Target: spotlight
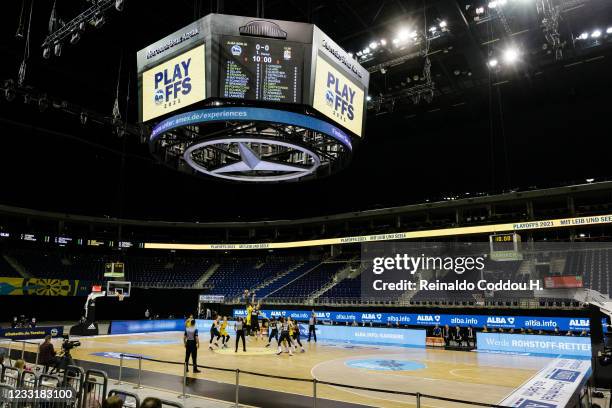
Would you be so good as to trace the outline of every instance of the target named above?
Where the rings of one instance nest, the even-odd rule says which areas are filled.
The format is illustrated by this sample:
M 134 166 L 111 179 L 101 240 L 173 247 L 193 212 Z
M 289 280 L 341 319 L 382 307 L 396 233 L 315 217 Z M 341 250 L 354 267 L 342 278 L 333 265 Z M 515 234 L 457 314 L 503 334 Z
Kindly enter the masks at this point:
M 410 34 L 408 30 L 407 29 L 403 29 L 399 31 L 398 36 L 400 40 L 405 40 L 409 38 Z
M 76 32 L 73 32 L 69 41 L 72 45 L 76 44 L 80 39 L 80 34 L 78 31 L 74 31 Z
M 48 59 L 50 58 L 50 49 L 49 47 L 45 47 L 43 50 L 43 58 Z
M 387 42 L 386 41 L 385 39 L 381 39 L 380 42 L 381 45 L 384 46 L 385 46 Z
M 498 64 L 498 60 L 493 58 L 488 61 L 488 66 L 491 68 L 493 68 L 497 66 Z
M 577 38 L 581 40 L 586 40 L 589 36 L 590 35 L 586 32 L 582 32 L 584 33 L 581 33 L 579 37 Z
M 519 51 L 515 48 L 509 48 L 505 50 L 503 54 L 503 58 L 506 63 L 513 63 L 517 61 L 519 57 Z
M 105 23 L 104 15 L 100 13 L 98 13 L 90 20 L 90 24 L 97 28 L 101 26 Z
M 437 27 L 436 26 L 432 26 L 429 30 L 430 32 L 435 33 L 437 31 Z
M 123 10 L 124 4 L 124 0 L 115 0 L 115 9 L 120 12 Z
M 363 50 L 363 54 L 368 54 L 370 53 L 370 49 L 371 48 L 367 47 Z
M 394 38 L 392 41 L 393 44 L 398 45 L 399 41 L 400 41 L 399 38 Z
M 371 96 L 368 95 L 366 98 L 367 101 L 371 101 L 372 97 L 371 99 Z
M 377 48 L 378 47 L 378 43 L 376 42 L 372 42 L 369 44 L 369 48 L 373 50 Z
M 447 27 L 447 22 L 444 20 L 442 20 L 439 24 L 440 28 L 444 28 Z
M 62 48 L 62 44 L 58 42 L 54 46 L 54 55 L 58 57 L 61 56 Z
M 381 68 L 380 71 L 382 75 L 383 73 L 383 75 L 387 73 L 387 70 L 385 68 Z
M 595 30 L 591 33 L 591 38 L 598 38 L 600 37 L 602 33 L 601 30 L 597 29 Z
M 479 15 L 484 14 L 485 10 L 484 7 L 479 7 L 475 9 L 476 14 Z
M 612 27 L 608 27 L 606 30 L 606 34 L 612 34 Z

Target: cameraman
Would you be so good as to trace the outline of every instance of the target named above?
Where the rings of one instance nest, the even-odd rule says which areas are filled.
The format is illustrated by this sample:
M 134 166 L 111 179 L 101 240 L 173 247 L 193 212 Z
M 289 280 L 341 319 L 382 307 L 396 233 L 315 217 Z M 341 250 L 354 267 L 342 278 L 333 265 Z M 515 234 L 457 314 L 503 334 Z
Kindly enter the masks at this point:
M 58 364 L 58 359 L 55 352 L 53 344 L 51 342 L 51 337 L 52 336 L 48 335 L 44 337 L 44 341 L 39 347 L 39 363 L 44 366 L 44 373 L 46 373 L 49 367 L 49 366 L 54 367 Z

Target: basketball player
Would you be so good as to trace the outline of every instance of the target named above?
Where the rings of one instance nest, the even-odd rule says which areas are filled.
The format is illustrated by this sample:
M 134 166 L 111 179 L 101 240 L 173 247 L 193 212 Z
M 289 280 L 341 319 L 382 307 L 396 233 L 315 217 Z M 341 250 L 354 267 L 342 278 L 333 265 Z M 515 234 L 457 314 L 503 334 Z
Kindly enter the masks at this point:
M 186 349 L 185 364 L 185 368 L 188 373 L 188 362 L 191 355 L 191 359 L 192 357 L 193 371 L 195 374 L 200 372 L 197 367 L 197 350 L 199 347 L 199 340 L 198 331 L 196 328 L 196 323 L 193 319 L 188 322 L 188 326 L 185 330 L 184 337 L 184 344 Z
M 252 314 L 254 308 L 253 308 L 252 304 L 249 303 L 246 310 L 246 318 L 244 324 L 244 329 L 246 333 L 246 335 L 250 335 L 251 328 Z
M 253 309 L 251 313 L 250 330 L 250 335 L 255 337 L 256 340 L 258 335 L 260 331 L 259 320 L 259 305 L 256 305 Z
M 214 344 L 217 348 L 218 346 L 218 340 L 220 339 L 221 335 L 219 331 L 219 325 L 220 327 L 219 318 L 218 316 L 213 322 L 211 326 L 210 333 L 209 350 L 213 350 L 212 344 L 214 338 L 216 335 L 216 339 Z
M 269 347 L 271 343 L 272 338 L 276 339 L 277 345 L 279 344 L 278 333 L 279 333 L 278 326 L 278 322 L 273 318 L 269 321 L 268 325 L 269 333 L 268 342 L 266 346 L 264 347 Z
M 246 352 L 246 344 L 245 333 L 244 322 L 242 318 L 240 317 L 239 316 L 234 326 L 236 333 L 235 352 L 239 351 L 238 350 L 238 345 L 240 340 L 242 339 L 243 349 L 244 352 Z
M 297 349 L 296 343 L 300 346 L 301 350 L 301 354 L 302 353 L 306 352 L 300 340 L 300 336 L 301 336 L 299 324 L 295 319 L 291 319 L 291 323 L 293 328 L 292 331 L 292 338 L 294 347 Z
M 227 344 L 229 341 L 230 336 L 229 335 L 227 331 L 228 324 L 227 317 L 228 316 L 224 316 L 222 321 L 220 325 L 220 333 L 222 340 L 222 348 L 228 348 Z
M 288 349 L 288 351 L 290 356 L 294 355 L 293 354 L 291 348 L 292 344 L 289 332 L 290 330 L 290 326 L 289 321 L 282 317 L 280 319 L 281 328 L 277 354 L 279 356 L 282 352 L 282 344 L 284 340 L 286 344 Z

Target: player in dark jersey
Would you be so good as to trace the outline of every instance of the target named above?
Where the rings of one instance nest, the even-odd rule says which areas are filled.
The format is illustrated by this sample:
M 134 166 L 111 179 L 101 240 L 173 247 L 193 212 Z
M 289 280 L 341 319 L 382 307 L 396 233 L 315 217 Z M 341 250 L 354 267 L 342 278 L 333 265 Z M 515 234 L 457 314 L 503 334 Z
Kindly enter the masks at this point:
M 269 333 L 268 342 L 266 346 L 264 347 L 269 347 L 271 344 L 271 340 L 274 338 L 276 341 L 278 346 L 279 342 L 278 335 L 279 334 L 278 327 L 278 322 L 273 318 L 269 321 L 268 325 Z
M 280 335 L 279 339 L 277 355 L 280 355 L 282 352 L 282 344 L 284 340 L 287 346 L 290 357 L 293 355 L 292 350 L 292 345 L 290 335 L 289 333 L 290 329 L 290 325 L 289 321 L 281 317 L 280 320 Z
M 300 330 L 299 323 L 295 319 L 291 319 L 290 322 L 293 328 L 292 333 L 293 346 L 297 349 L 296 343 L 300 346 L 301 350 L 301 354 L 302 353 L 306 352 L 300 340 L 301 335 Z
M 210 335 L 209 348 L 211 350 L 213 350 L 212 344 L 215 336 L 216 338 L 214 345 L 219 348 L 218 341 L 221 336 L 219 329 L 220 324 L 219 321 L 219 317 L 217 317 L 212 323 L 210 331 Z

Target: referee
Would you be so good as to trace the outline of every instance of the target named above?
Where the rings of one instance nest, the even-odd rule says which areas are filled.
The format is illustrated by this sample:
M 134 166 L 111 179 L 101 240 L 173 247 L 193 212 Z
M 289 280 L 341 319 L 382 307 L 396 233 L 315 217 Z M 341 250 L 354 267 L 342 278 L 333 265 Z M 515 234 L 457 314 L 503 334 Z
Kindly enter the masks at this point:
M 317 342 L 316 333 L 316 329 L 317 319 L 315 311 L 313 310 L 309 319 L 309 325 L 308 340 L 306 341 L 310 342 L 311 338 L 311 334 L 312 335 L 314 336 L 314 340 L 315 344 Z
M 188 371 L 189 357 L 191 356 L 193 367 L 193 373 L 199 373 L 200 371 L 197 367 L 197 350 L 199 347 L 199 340 L 198 331 L 196 328 L 196 321 L 192 319 L 187 322 L 187 326 L 185 330 L 184 337 L 184 342 L 186 350 L 185 361 L 185 368 L 187 373 Z

